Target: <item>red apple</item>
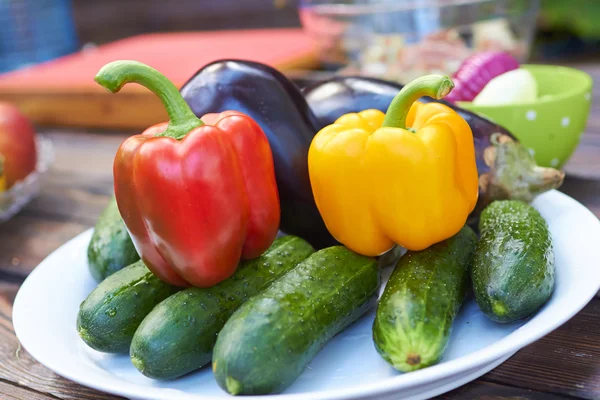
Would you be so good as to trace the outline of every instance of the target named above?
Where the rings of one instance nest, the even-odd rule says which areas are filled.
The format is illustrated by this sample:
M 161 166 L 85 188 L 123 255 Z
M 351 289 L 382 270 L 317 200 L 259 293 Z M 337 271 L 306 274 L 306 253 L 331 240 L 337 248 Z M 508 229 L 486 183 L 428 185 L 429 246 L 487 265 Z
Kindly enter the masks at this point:
M 6 189 L 10 188 L 17 182 L 23 179 L 35 170 L 37 162 L 37 154 L 35 138 L 36 134 L 34 127 L 27 117 L 15 106 L 9 103 L 4 102 L 0 102 L 0 158 L 3 158 L 3 163 L 4 177 L 6 181 Z

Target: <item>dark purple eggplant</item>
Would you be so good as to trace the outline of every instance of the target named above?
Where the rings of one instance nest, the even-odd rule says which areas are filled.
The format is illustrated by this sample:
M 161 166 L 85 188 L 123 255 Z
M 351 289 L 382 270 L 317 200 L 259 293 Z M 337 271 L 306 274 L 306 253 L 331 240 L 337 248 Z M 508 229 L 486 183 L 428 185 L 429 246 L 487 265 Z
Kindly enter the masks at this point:
M 272 151 L 281 206 L 281 219 L 280 228 L 283 232 L 304 238 L 318 249 L 338 244 L 328 231 L 319 213 L 314 200 L 308 175 L 307 156 L 309 147 L 313 137 L 319 129 L 319 121 L 310 109 L 298 87 L 278 71 L 266 65 L 248 61 L 224 60 L 211 63 L 199 70 L 181 89 L 183 97 L 197 116 L 229 110 L 234 110 L 244 113 L 254 119 L 267 135 Z

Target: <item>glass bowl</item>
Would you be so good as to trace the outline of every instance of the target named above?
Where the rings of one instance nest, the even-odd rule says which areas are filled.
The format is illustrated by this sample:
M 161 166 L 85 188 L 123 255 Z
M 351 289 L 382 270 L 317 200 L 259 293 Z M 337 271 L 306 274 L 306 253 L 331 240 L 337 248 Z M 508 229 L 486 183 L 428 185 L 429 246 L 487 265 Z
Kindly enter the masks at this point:
M 467 56 L 480 51 L 499 50 L 509 52 L 521 62 L 528 60 L 540 0 L 338 0 L 334 1 L 318 0 L 300 0 L 299 13 L 304 30 L 314 39 L 321 62 L 326 69 L 334 69 L 342 73 L 366 75 L 405 83 L 425 74 L 438 73 L 452 75 Z
M 0 193 L 0 222 L 4 222 L 10 219 L 17 213 L 35 197 L 39 194 L 42 179 L 54 159 L 54 155 L 53 146 L 51 140 L 43 135 L 37 135 L 36 141 L 37 153 L 37 165 L 36 170 L 31 173 L 23 180 L 16 183 L 8 190 Z

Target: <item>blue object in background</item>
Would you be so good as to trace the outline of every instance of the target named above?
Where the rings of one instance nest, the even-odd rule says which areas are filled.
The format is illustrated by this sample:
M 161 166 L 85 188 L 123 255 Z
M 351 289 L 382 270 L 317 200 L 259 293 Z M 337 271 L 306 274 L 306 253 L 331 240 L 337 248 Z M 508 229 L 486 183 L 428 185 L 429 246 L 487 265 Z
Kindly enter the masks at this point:
M 78 49 L 78 42 L 72 14 L 72 5 L 70 0 L 0 0 L 0 73 L 10 71 L 53 59 L 73 52 Z

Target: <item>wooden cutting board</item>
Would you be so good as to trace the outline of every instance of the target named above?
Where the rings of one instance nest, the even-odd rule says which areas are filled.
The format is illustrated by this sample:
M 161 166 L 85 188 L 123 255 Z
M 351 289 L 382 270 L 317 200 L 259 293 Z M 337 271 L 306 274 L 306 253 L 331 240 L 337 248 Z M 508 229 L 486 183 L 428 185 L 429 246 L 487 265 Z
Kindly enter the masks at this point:
M 166 113 L 158 99 L 148 90 L 136 84 L 128 84 L 117 94 L 110 93 L 93 81 L 94 76 L 103 65 L 114 60 L 127 59 L 143 62 L 158 70 L 169 78 L 179 88 L 201 68 L 210 62 L 221 59 L 243 59 L 265 63 L 284 72 L 295 69 L 308 69 L 316 67 L 318 63 L 313 43 L 301 29 L 269 29 L 233 31 L 165 33 L 139 35 L 94 48 L 88 49 L 45 63 L 0 75 L 0 100 L 13 102 L 38 125 L 139 130 L 167 119 Z

